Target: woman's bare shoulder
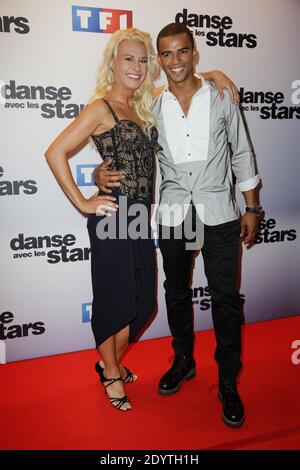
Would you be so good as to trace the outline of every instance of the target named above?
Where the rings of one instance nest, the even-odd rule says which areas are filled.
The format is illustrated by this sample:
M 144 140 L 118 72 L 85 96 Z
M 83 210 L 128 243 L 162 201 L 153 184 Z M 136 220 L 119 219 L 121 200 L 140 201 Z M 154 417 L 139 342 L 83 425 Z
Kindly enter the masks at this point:
M 94 100 L 87 105 L 86 108 L 90 110 L 90 112 L 98 113 L 102 114 L 102 113 L 107 111 L 107 105 L 103 99 L 104 98 L 98 98 Z
M 152 97 L 153 99 L 157 97 L 158 95 L 162 93 L 162 92 L 165 88 L 165 87 L 163 84 L 162 86 L 154 88 L 153 87 L 151 94 L 152 92 Z
M 106 121 L 108 116 L 109 116 L 109 110 L 107 105 L 103 99 L 101 98 L 97 98 L 91 102 L 87 104 L 87 105 L 84 109 L 84 116 L 88 119 L 98 123 L 101 123 Z

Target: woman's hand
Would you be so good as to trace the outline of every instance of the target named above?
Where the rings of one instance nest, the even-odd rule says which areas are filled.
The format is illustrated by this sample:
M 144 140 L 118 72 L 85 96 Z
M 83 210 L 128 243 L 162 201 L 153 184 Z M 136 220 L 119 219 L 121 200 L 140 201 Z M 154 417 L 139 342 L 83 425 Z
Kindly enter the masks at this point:
M 227 89 L 230 94 L 231 99 L 233 103 L 238 104 L 239 102 L 239 94 L 238 89 L 232 80 L 220 70 L 213 70 L 213 71 L 201 73 L 205 80 L 213 80 L 218 91 L 222 101 L 224 98 L 224 89 Z
M 82 212 L 90 214 L 95 213 L 98 215 L 102 215 L 110 217 L 112 213 L 117 211 L 119 205 L 115 203 L 116 199 L 115 197 L 111 196 L 102 195 L 98 195 L 96 192 L 94 195 L 87 199 L 86 198 L 79 208 Z

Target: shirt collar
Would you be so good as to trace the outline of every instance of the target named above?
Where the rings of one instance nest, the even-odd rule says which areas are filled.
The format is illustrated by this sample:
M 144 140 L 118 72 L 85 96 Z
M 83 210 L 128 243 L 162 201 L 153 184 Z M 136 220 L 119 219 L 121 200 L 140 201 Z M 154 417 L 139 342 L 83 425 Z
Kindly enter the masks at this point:
M 204 78 L 201 74 L 195 73 L 194 72 L 194 76 L 198 79 L 201 80 L 201 86 L 193 96 L 195 96 L 203 92 L 203 90 L 207 88 L 208 86 L 208 85 Z M 165 92 L 167 96 L 167 94 L 173 95 L 170 91 L 168 85 L 169 84 L 165 85 L 164 92 Z

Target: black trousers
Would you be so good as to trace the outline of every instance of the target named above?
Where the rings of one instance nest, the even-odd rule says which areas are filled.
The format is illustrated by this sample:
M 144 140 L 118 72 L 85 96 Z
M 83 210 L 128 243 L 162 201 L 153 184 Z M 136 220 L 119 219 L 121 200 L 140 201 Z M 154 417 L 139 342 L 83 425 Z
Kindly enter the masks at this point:
M 234 379 L 237 375 L 242 365 L 241 360 L 241 343 L 242 301 L 237 288 L 237 280 L 240 239 L 240 224 L 238 219 L 233 221 L 214 226 L 204 225 L 204 242 L 201 250 L 204 262 L 204 267 L 212 302 L 212 314 L 216 343 L 215 359 L 219 366 L 219 372 L 223 377 Z M 175 354 L 193 354 L 194 335 L 191 278 L 195 251 L 186 250 L 186 239 L 184 233 L 184 224 L 171 229 L 169 238 L 164 238 L 165 227 L 159 225 L 159 244 L 163 259 L 163 265 L 166 278 L 164 285 L 169 327 L 173 337 L 172 344 Z M 196 219 L 196 211 L 192 206 L 193 219 Z M 178 232 L 183 234 L 178 240 Z

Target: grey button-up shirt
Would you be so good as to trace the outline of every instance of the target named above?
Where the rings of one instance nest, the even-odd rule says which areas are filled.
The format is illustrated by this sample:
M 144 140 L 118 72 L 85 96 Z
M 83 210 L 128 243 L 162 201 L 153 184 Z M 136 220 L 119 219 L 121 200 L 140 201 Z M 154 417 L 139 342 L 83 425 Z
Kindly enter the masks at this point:
M 238 105 L 232 103 L 229 94 L 225 90 L 225 97 L 222 102 L 213 83 L 207 82 L 200 76 L 202 85 L 193 97 L 186 117 L 177 99 L 167 88 L 153 102 L 153 112 L 157 115 L 158 123 L 159 144 L 158 157 L 162 179 L 160 190 L 160 202 L 158 212 L 158 223 L 169 226 L 178 226 L 184 219 L 191 201 L 195 206 L 200 219 L 207 225 L 215 225 L 234 220 L 239 217 L 240 213 L 233 195 L 233 184 L 232 171 L 236 177 L 240 191 L 245 191 L 255 188 L 260 181 L 255 169 L 254 159 Z

